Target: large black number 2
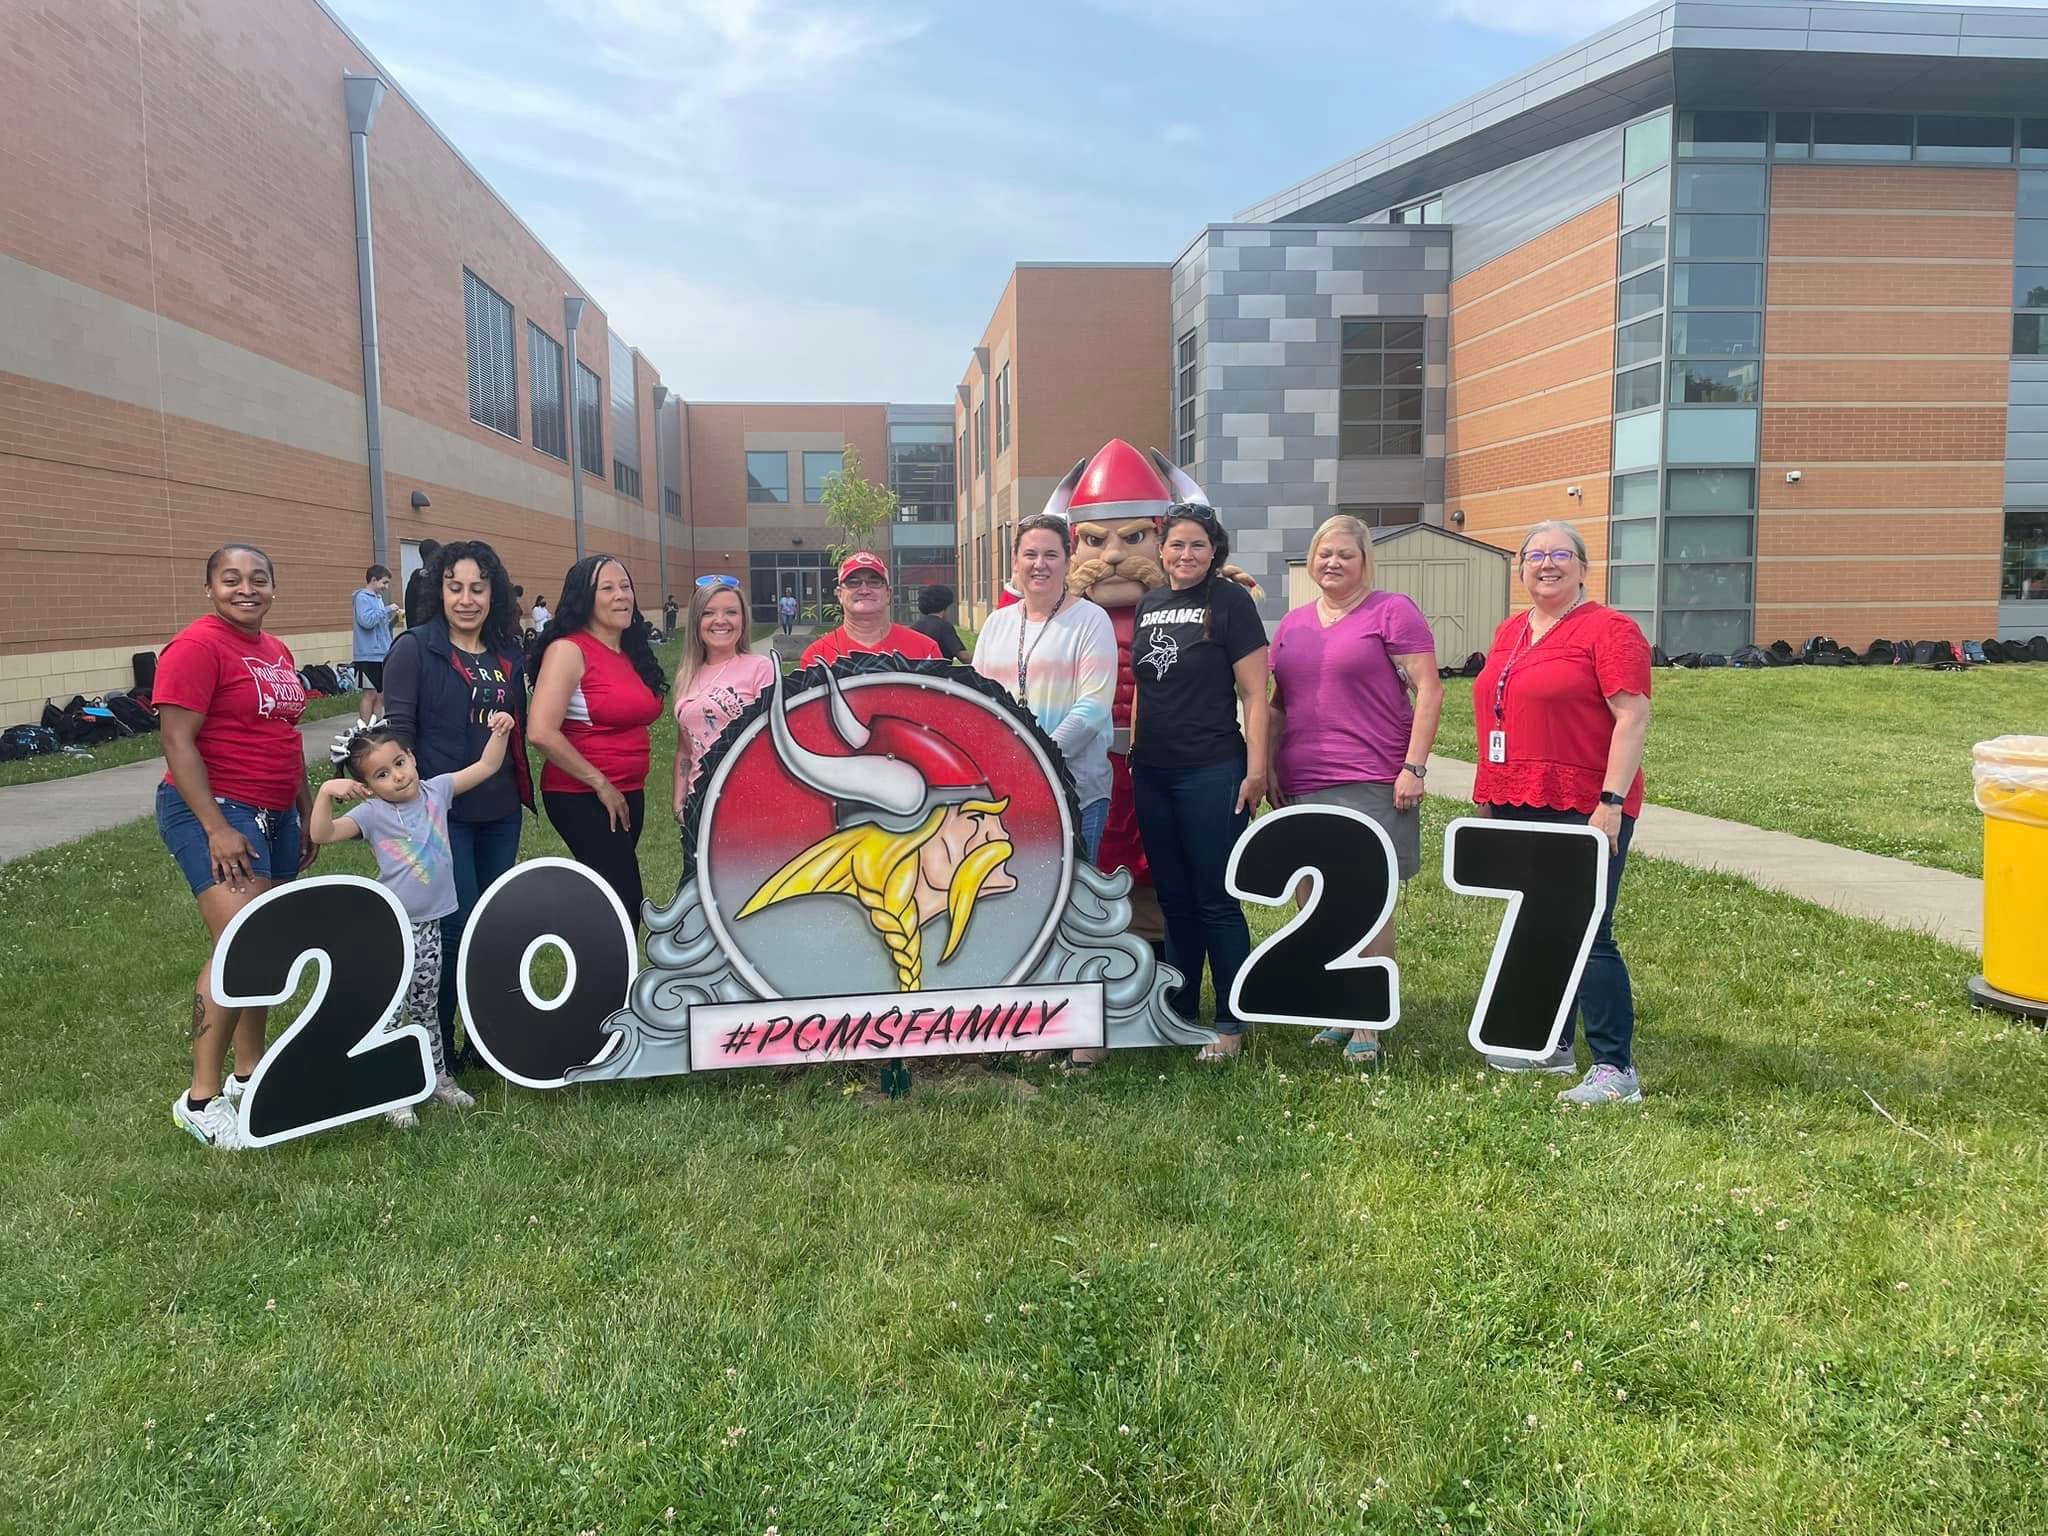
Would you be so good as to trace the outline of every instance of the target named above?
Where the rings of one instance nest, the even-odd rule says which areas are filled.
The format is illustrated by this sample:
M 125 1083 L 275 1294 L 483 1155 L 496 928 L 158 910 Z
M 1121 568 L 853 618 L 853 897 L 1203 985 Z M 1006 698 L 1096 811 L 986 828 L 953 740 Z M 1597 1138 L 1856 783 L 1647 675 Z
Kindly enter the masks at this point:
M 234 916 L 215 948 L 210 979 L 215 997 L 227 1008 L 278 1004 L 295 994 L 307 964 L 319 967 L 314 992 L 296 1019 L 268 1049 L 251 1079 L 239 1113 L 244 1145 L 263 1147 L 367 1118 L 426 1098 L 433 1087 L 431 1047 L 424 1030 L 416 1025 L 383 1034 L 410 977 L 414 959 L 411 926 L 397 898 L 372 881 L 354 876 L 329 876 L 290 883 L 266 892 Z
M 625 1005 L 639 960 L 633 925 L 617 895 L 586 866 L 551 856 L 517 864 L 481 895 L 465 931 L 458 960 L 458 995 L 472 1044 L 493 1068 L 513 1082 L 536 1089 L 565 1086 L 569 1069 L 598 1061 L 624 1037 L 605 1035 L 602 1024 Z M 546 948 L 562 955 L 567 980 L 554 998 L 543 997 L 533 983 L 533 961 Z
M 1386 832 L 1361 812 L 1334 806 L 1296 806 L 1274 811 L 1254 822 L 1234 847 L 1226 876 L 1227 889 L 1236 898 L 1276 907 L 1292 899 L 1298 882 L 1307 877 L 1312 887 L 1298 915 L 1254 950 L 1232 986 L 1229 1004 L 1236 1017 L 1248 1021 L 1380 1029 L 1393 1026 L 1399 1019 L 1399 973 L 1393 959 L 1358 954 L 1382 931 L 1393 911 L 1397 882 L 1396 856 Z
M 1605 907 L 1609 851 L 1605 835 L 1590 826 L 1460 817 L 1447 826 L 1444 842 L 1444 880 L 1452 892 L 1503 899 L 1509 902 L 1467 1034 L 1471 1045 L 1484 1053 L 1537 1060 L 1553 1052 L 1573 1008 L 1586 960 Z

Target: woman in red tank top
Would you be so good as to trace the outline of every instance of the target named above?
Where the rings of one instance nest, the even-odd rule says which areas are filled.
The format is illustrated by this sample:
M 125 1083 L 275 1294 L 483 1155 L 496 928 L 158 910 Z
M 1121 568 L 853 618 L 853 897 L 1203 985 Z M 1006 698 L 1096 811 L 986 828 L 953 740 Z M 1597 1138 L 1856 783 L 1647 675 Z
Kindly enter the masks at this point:
M 594 554 L 578 562 L 565 576 L 559 605 L 536 646 L 527 736 L 546 758 L 540 785 L 545 812 L 577 861 L 591 868 L 618 896 L 636 927 L 641 918 L 642 888 L 636 850 L 644 822 L 644 788 L 650 765 L 650 724 L 659 716 L 668 683 L 652 650 L 650 624 L 638 610 L 632 580 L 624 565 L 612 557 Z

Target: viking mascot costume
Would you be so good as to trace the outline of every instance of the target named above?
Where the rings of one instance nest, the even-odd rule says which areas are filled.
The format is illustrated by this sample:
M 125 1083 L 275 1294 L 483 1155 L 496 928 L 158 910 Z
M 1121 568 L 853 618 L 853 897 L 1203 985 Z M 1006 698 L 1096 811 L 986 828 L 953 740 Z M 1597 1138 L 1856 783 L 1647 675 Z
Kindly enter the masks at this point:
M 1130 664 L 1136 606 L 1145 593 L 1167 582 L 1160 560 L 1162 515 L 1178 501 L 1210 505 L 1202 488 L 1155 449 L 1149 457 L 1122 439 L 1113 439 L 1088 459 L 1077 463 L 1053 491 L 1043 511 L 1070 522 L 1073 556 L 1067 583 L 1071 593 L 1094 601 L 1109 613 L 1118 646 L 1118 673 L 1113 705 L 1112 790 L 1107 822 L 1096 864 L 1105 873 L 1124 866 L 1132 873 L 1133 932 L 1155 940 L 1163 939 L 1163 927 L 1137 825 L 1128 759 L 1135 683 Z M 1245 574 L 1227 566 L 1224 573 L 1257 590 Z

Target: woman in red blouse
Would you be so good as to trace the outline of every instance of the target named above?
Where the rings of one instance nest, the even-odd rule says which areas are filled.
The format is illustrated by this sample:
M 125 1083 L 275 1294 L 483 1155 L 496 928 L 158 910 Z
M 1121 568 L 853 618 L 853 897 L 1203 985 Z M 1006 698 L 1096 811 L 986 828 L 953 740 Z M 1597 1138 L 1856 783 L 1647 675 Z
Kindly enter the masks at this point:
M 644 790 L 651 754 L 649 726 L 660 714 L 668 682 L 652 649 L 650 624 L 638 610 L 632 581 L 624 565 L 610 556 L 592 555 L 575 564 L 564 578 L 561 599 L 535 648 L 534 683 L 528 716 L 528 738 L 546 757 L 540 787 L 545 812 L 577 861 L 591 868 L 619 897 L 633 923 L 640 923 L 643 891 L 636 850 L 644 822 Z
M 1587 550 L 1577 531 L 1563 522 L 1543 522 L 1528 534 L 1516 559 L 1532 606 L 1500 624 L 1473 692 L 1479 760 L 1473 796 L 1483 815 L 1526 821 L 1589 824 L 1605 834 L 1610 848 L 1606 905 L 1583 974 L 1575 1012 L 1582 1014 L 1593 1065 L 1579 1083 L 1559 1096 L 1576 1104 L 1637 1103 L 1642 1096 L 1631 1053 L 1635 1021 L 1628 971 L 1613 937 L 1613 910 L 1644 788 L 1640 768 L 1649 720 L 1650 650 L 1634 620 L 1586 597 Z M 1538 1070 L 1569 1076 L 1576 1070 L 1569 1019 L 1556 1054 L 1535 1064 L 1489 1057 L 1503 1071 Z
M 228 544 L 207 558 L 206 590 L 211 610 L 178 633 L 159 658 L 153 693 L 168 772 L 157 790 L 156 811 L 160 833 L 196 897 L 201 915 L 215 941 L 235 914 L 267 890 L 311 864 L 318 848 L 302 836 L 303 817 L 311 810 L 302 739 L 296 727 L 307 701 L 291 651 L 263 627 L 275 593 L 274 569 L 268 555 L 250 545 Z M 237 1105 L 264 1050 L 267 1008 L 225 1009 L 211 996 L 209 954 L 194 988 L 191 1034 L 193 1064 L 190 1090 L 173 1101 L 174 1122 L 207 1146 L 229 1150 L 239 1146 Z M 226 1056 L 232 1041 L 237 1072 L 223 1080 Z

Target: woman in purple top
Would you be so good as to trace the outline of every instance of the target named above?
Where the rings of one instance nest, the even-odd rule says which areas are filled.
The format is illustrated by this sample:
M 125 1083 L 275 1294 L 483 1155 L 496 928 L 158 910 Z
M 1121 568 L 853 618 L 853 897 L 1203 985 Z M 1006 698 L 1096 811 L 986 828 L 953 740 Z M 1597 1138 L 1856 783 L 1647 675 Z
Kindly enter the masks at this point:
M 1420 867 L 1420 815 L 1427 761 L 1438 729 L 1443 697 L 1430 627 L 1414 601 L 1403 594 L 1375 590 L 1371 536 L 1359 518 L 1339 514 L 1321 523 L 1309 546 L 1307 567 L 1320 593 L 1315 601 L 1288 612 L 1273 632 L 1269 799 L 1275 804 L 1331 804 L 1359 811 L 1383 827 L 1394 845 L 1400 879 L 1410 879 Z M 1335 1028 L 1319 1032 L 1315 1044 L 1343 1043 L 1347 1061 L 1376 1065 L 1381 1048 L 1376 1031 Z M 1391 919 L 1364 953 L 1391 957 L 1395 943 Z

